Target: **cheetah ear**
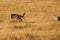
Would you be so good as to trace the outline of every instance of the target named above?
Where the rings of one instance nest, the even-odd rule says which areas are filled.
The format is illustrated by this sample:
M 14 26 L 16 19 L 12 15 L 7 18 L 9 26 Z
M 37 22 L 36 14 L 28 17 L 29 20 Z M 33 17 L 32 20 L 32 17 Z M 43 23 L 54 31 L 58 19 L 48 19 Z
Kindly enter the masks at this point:
M 23 15 L 24 18 L 25 14 L 25 12 Z
M 25 14 L 26 13 L 22 14 L 25 15 Z

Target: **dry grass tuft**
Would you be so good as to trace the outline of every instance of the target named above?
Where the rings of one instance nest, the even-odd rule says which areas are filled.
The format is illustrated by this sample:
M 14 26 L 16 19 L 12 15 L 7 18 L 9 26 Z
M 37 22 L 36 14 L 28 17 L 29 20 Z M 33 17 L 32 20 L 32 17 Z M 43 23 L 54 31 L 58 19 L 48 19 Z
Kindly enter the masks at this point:
M 27 40 L 41 40 L 41 37 L 37 35 L 33 35 L 33 34 L 28 33 L 26 34 L 25 35 Z

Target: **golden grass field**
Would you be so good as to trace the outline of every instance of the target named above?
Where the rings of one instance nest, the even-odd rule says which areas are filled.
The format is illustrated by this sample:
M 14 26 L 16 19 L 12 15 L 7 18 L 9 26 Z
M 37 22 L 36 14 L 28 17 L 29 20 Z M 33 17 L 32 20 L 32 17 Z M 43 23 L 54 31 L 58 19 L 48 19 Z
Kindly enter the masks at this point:
M 60 16 L 60 0 L 0 0 L 0 40 L 60 40 L 60 21 L 59 21 L 55 18 L 58 16 Z M 12 20 L 11 18 L 11 14 L 15 14 L 13 13 L 21 15 L 24 13 L 26 13 L 24 18 L 22 22 L 20 22 L 16 20 Z

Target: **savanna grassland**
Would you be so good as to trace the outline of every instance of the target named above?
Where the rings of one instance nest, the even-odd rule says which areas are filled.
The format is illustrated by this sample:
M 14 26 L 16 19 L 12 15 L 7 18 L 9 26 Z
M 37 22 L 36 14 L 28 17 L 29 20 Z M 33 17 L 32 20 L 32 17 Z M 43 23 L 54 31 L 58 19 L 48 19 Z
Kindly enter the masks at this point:
M 59 21 L 55 18 L 58 16 L 60 16 L 60 0 L 0 0 L 0 40 L 60 40 L 60 21 Z M 11 14 L 15 14 L 14 13 L 16 14 L 23 15 L 23 13 L 26 13 L 23 19 L 23 21 L 19 21 L 17 20 L 11 19 Z

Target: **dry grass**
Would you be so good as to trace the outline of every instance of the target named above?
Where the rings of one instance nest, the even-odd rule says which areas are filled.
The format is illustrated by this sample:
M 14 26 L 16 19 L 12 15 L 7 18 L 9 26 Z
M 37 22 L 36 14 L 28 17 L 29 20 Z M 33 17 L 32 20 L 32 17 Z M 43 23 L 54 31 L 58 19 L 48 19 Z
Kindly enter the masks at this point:
M 55 18 L 58 16 L 60 16 L 60 1 L 58 0 L 0 0 L 0 40 L 60 40 L 60 21 L 59 21 Z M 11 19 L 11 14 L 13 14 L 14 13 L 23 15 L 21 14 L 25 13 L 26 13 L 26 14 L 22 22 L 20 20 L 20 22 L 17 20 L 15 20 Z

